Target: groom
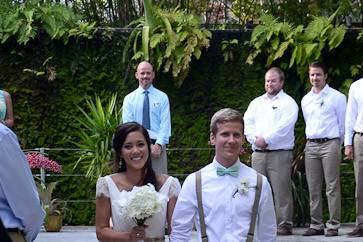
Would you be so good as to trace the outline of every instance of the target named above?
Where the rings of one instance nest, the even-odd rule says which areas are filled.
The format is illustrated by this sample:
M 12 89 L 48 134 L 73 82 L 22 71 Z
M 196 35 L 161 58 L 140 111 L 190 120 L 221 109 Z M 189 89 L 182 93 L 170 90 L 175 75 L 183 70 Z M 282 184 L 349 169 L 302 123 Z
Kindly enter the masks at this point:
M 221 241 L 236 242 L 255 240 L 265 242 L 276 241 L 276 222 L 272 194 L 269 183 L 265 177 L 259 175 L 262 180 L 258 179 L 256 171 L 240 162 L 239 155 L 244 140 L 242 115 L 238 111 L 228 108 L 220 110 L 213 115 L 210 126 L 210 143 L 215 146 L 215 156 L 213 161 L 198 172 L 192 174 L 187 177 L 180 192 L 173 215 L 172 224 L 172 232 L 170 238 L 172 242 L 180 242 L 189 241 L 194 222 L 198 232 L 199 241 L 217 242 Z

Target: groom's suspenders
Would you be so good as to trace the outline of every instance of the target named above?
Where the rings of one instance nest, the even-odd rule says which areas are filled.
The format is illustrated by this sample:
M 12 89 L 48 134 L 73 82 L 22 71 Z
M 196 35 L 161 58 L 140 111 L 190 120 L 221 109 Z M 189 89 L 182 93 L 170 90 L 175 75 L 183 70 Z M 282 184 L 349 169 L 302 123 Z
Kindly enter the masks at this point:
M 208 242 L 208 238 L 206 234 L 206 227 L 205 223 L 204 212 L 202 202 L 201 182 L 201 172 L 200 170 L 196 172 L 196 192 L 198 205 L 198 209 L 200 221 L 200 228 L 201 232 L 202 242 Z
M 253 241 L 254 233 L 256 222 L 257 215 L 259 202 L 261 196 L 262 184 L 262 175 L 258 173 L 257 174 L 257 182 L 256 187 L 255 198 L 252 210 L 252 214 L 251 219 L 249 231 L 248 233 L 246 242 L 251 242 Z
M 262 185 L 262 177 L 258 172 L 257 175 L 257 180 L 255 196 L 254 202 L 252 210 L 252 214 L 251 219 L 249 231 L 248 233 L 246 242 L 252 242 L 253 240 L 256 221 L 257 218 L 258 206 L 261 195 Z M 201 229 L 202 242 L 208 242 L 208 238 L 206 232 L 206 226 L 205 221 L 204 212 L 202 204 L 201 178 L 201 172 L 200 170 L 196 172 L 196 193 L 197 197 L 198 209 L 200 221 L 200 231 Z

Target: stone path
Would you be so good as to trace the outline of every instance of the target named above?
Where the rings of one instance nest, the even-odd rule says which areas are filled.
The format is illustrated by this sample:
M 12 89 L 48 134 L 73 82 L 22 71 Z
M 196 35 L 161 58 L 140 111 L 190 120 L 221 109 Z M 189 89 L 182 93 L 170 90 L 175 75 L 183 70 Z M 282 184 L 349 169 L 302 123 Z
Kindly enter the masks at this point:
M 34 242 L 97 242 L 95 231 L 95 227 L 81 226 L 64 226 L 61 232 L 56 233 L 41 231 L 37 238 Z M 302 236 L 302 234 L 306 228 L 294 228 L 294 235 L 290 236 L 279 236 L 276 242 L 333 242 L 363 242 L 363 237 L 355 238 L 347 237 L 346 233 L 350 232 L 353 228 L 353 224 L 343 224 L 339 232 L 340 236 L 328 238 L 324 236 L 318 236 L 306 237 Z M 195 232 L 194 232 L 190 241 L 193 242 L 197 241 Z

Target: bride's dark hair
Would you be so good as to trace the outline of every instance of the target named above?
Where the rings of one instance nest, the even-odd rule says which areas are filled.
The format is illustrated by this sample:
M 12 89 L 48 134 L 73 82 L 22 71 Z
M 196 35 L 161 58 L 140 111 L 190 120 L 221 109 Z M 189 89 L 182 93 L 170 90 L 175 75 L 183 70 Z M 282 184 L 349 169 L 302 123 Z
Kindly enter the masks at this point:
M 127 170 L 126 162 L 121 157 L 121 150 L 129 133 L 133 132 L 137 132 L 137 131 L 142 133 L 146 141 L 148 149 L 148 157 L 146 162 L 143 168 L 142 167 L 144 176 L 141 179 L 137 185 L 145 185 L 149 183 L 153 184 L 158 192 L 159 188 L 154 170 L 152 169 L 151 154 L 151 147 L 150 149 L 151 141 L 149 135 L 146 129 L 141 125 L 135 122 L 129 122 L 121 124 L 117 127 L 115 132 L 113 136 L 112 145 L 115 154 L 114 167 L 115 172 L 123 172 Z

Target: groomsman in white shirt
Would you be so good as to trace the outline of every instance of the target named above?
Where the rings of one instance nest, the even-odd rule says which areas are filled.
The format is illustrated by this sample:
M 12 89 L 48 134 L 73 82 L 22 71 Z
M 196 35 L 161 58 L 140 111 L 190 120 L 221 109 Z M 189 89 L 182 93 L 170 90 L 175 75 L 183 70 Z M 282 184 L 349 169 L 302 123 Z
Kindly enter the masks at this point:
M 326 66 L 322 63 L 318 62 L 313 62 L 309 67 L 309 77 L 312 87 L 311 91 L 304 96 L 301 102 L 302 109 L 306 125 L 306 134 L 307 142 L 305 148 L 305 163 L 306 177 L 309 189 L 311 223 L 309 228 L 304 232 L 304 236 L 324 235 L 324 226 L 322 207 L 322 190 L 323 178 L 325 178 L 326 190 L 329 212 L 329 219 L 326 223 L 327 230 L 325 236 L 329 237 L 338 235 L 338 230 L 340 226 L 341 204 L 340 172 L 341 154 L 341 145 L 343 144 L 344 132 L 344 125 L 346 105 L 346 99 L 345 95 L 330 87 L 327 83 L 328 74 Z
M 244 117 L 246 138 L 251 143 L 253 151 L 252 158 L 252 167 L 258 172 L 266 176 L 271 184 L 274 197 L 274 201 L 278 227 L 277 230 L 278 235 L 292 235 L 293 201 L 291 175 L 293 157 L 294 137 L 294 127 L 298 114 L 298 107 L 293 98 L 286 94 L 283 90 L 285 76 L 282 70 L 276 67 L 272 67 L 265 73 L 265 89 L 266 93 L 254 99 L 249 105 Z
M 145 127 L 149 134 L 152 143 L 151 148 L 152 162 L 152 166 L 155 171 L 161 174 L 167 174 L 167 161 L 166 146 L 169 142 L 169 138 L 171 134 L 171 129 L 170 106 L 167 94 L 159 90 L 153 86 L 155 75 L 152 65 L 148 62 L 144 61 L 139 63 L 135 76 L 138 81 L 139 85 L 137 89 L 125 96 L 123 103 L 122 114 L 123 123 L 132 121 L 137 122 Z
M 354 159 L 354 169 L 356 185 L 356 190 L 355 194 L 356 198 L 356 228 L 351 232 L 347 234 L 350 236 L 363 237 L 363 79 L 359 79 L 350 86 L 348 100 L 346 116 L 345 127 L 345 155 L 351 159 Z
M 172 222 L 172 232 L 170 238 L 172 242 L 183 242 L 190 241 L 190 236 L 194 223 L 198 233 L 199 241 L 218 242 L 225 241 L 231 242 L 252 241 L 253 237 L 257 241 L 269 242 L 276 241 L 276 222 L 271 189 L 267 179 L 251 168 L 243 164 L 239 159 L 239 154 L 244 141 L 242 116 L 238 111 L 228 108 L 219 110 L 212 116 L 210 128 L 210 143 L 215 146 L 215 156 L 212 162 L 199 171 L 188 176 L 183 185 L 174 210 Z M 199 173 L 201 182 L 196 181 Z M 260 198 L 255 198 L 260 192 Z M 198 193 L 202 197 L 198 200 Z

